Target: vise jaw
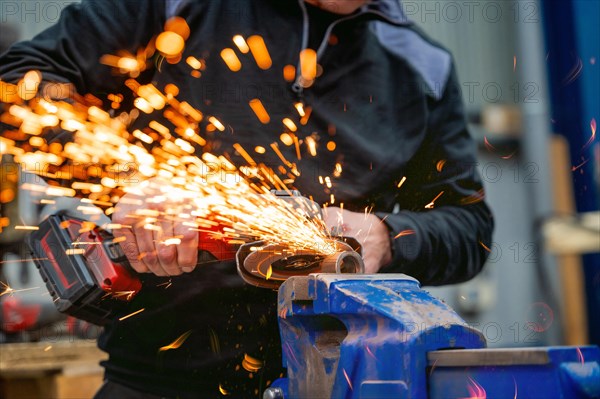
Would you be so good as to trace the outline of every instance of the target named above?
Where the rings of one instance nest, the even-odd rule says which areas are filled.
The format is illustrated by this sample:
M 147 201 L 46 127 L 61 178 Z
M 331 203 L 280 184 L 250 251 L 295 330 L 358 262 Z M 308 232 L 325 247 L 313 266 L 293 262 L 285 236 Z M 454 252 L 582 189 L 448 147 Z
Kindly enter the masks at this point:
M 444 349 L 481 348 L 486 346 L 485 339 L 480 332 L 470 327 L 447 305 L 420 288 L 418 281 L 403 274 L 371 275 L 312 274 L 307 276 L 291 277 L 280 286 L 278 299 L 279 321 L 283 353 L 283 362 L 288 371 L 288 379 L 276 381 L 270 393 L 285 392 L 285 398 L 381 398 L 383 393 L 386 397 L 403 398 L 425 398 L 427 394 L 427 352 Z

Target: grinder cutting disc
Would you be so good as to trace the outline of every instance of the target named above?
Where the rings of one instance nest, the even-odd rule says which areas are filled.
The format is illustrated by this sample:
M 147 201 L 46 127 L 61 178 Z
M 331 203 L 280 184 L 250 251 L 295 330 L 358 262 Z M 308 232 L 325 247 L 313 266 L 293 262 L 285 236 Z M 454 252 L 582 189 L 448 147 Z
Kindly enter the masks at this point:
M 288 277 L 295 276 L 302 276 L 314 273 L 364 273 L 364 264 L 359 254 L 360 246 L 354 239 L 344 237 L 344 241 L 332 239 L 330 242 L 335 250 L 334 254 L 326 255 L 320 254 L 310 250 L 292 249 L 283 244 L 267 244 L 261 241 L 246 244 L 241 246 L 236 256 L 238 272 L 247 283 L 260 287 L 277 289 Z

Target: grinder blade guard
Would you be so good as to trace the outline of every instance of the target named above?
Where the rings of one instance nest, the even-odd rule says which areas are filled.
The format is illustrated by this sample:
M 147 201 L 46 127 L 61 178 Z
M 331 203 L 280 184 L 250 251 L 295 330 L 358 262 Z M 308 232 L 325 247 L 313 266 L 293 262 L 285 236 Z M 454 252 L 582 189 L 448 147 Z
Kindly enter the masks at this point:
M 236 261 L 239 275 L 248 283 L 263 288 L 277 289 L 284 281 L 293 276 L 304 276 L 314 273 L 364 273 L 364 264 L 361 254 L 361 245 L 356 239 L 349 237 L 333 237 L 327 240 L 327 246 L 333 249 L 326 254 L 322 254 L 315 250 L 292 248 L 284 243 L 268 243 L 264 241 L 258 241 L 244 244 L 239 249 L 236 255 Z M 321 217 L 321 209 L 316 203 L 304 197 L 297 191 L 272 191 L 271 193 L 281 200 L 290 204 L 292 208 L 309 219 Z
M 277 289 L 284 281 L 293 276 L 306 276 L 313 273 L 364 273 L 364 261 L 357 250 L 361 247 L 355 239 L 347 237 L 336 239 L 331 239 L 330 243 L 335 249 L 334 254 L 324 255 L 310 250 L 292 249 L 281 243 L 268 244 L 263 241 L 259 241 L 242 245 L 236 254 L 236 260 L 239 274 L 247 283 L 264 288 Z

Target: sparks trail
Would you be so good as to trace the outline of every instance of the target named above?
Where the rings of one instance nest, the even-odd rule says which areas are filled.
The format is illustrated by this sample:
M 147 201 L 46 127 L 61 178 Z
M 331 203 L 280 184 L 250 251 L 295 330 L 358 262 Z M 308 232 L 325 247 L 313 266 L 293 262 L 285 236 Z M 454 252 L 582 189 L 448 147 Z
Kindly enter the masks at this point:
M 352 389 L 353 391 L 353 386 L 349 377 L 345 369 L 343 367 L 343 373 L 347 383 L 351 391 Z
M 252 372 L 256 372 L 262 368 L 264 364 L 264 362 L 251 356 L 247 354 L 244 354 L 244 358 L 242 361 L 242 367 L 247 371 Z
M 100 62 L 129 78 L 124 82 L 134 95 L 134 109 L 114 117 L 102 108 L 103 101 L 93 96 L 75 97 L 75 103 L 45 99 L 38 95 L 37 88 L 43 77 L 39 71 L 29 71 L 17 85 L 1 82 L 3 91 L 16 95 L 2 97 L 6 111 L 2 116 L 4 122 L 18 129 L 18 134 L 8 134 L 0 138 L 1 152 L 10 154 L 29 172 L 54 180 L 50 186 L 24 184 L 23 189 L 29 190 L 38 197 L 85 197 L 83 201 L 99 208 L 82 206 L 81 210 L 95 217 L 102 213 L 110 216 L 124 194 L 139 195 L 139 206 L 151 210 L 162 203 L 174 214 L 187 216 L 173 219 L 193 230 L 207 229 L 219 224 L 221 231 L 211 233 L 215 239 L 224 239 L 232 243 L 253 239 L 284 243 L 293 249 L 312 249 L 324 255 L 334 251 L 322 219 L 311 220 L 268 193 L 272 189 L 289 191 L 288 186 L 301 174 L 294 163 L 290 162 L 274 142 L 270 146 L 284 165 L 276 168 L 284 177 L 279 177 L 275 170 L 255 161 L 239 143 L 232 146 L 249 164 L 237 168 L 228 158 L 205 151 L 207 139 L 201 136 L 200 127 L 207 123 L 206 131 L 218 133 L 226 130 L 225 124 L 214 115 L 207 115 L 187 102 L 178 100 L 179 88 L 171 83 L 166 85 L 163 92 L 152 84 L 140 84 L 135 78 L 148 67 L 156 52 L 160 56 L 159 67 L 164 60 L 171 64 L 180 62 L 190 30 L 184 19 L 176 16 L 165 23 L 164 31 L 154 40 L 135 54 L 124 52 L 102 56 Z M 235 47 L 243 54 L 250 53 L 259 68 L 266 70 L 272 66 L 272 60 L 263 38 L 256 35 L 247 38 L 237 35 L 232 38 L 232 48 L 222 49 L 221 58 L 234 73 L 242 68 L 242 62 L 236 53 Z M 312 135 L 300 140 L 297 135 L 298 125 L 289 117 L 281 119 L 288 132 L 281 136 L 283 144 L 294 147 L 297 159 L 301 160 L 301 145 L 305 145 L 310 156 L 317 156 L 317 135 Z M 316 53 L 306 50 L 300 55 L 302 83 L 306 88 L 312 84 L 317 75 Z M 73 138 L 66 144 L 46 143 L 42 133 L 57 128 L 70 132 Z M 146 127 L 130 132 L 127 128 L 141 113 L 165 117 L 150 121 Z M 259 98 L 250 101 L 249 105 L 262 123 L 269 123 L 270 116 Z M 300 125 L 306 125 L 311 114 L 312 108 L 298 101 L 293 108 L 300 118 Z M 160 231 L 159 219 L 140 215 L 139 220 L 145 229 Z M 205 71 L 205 61 L 190 55 L 184 61 L 195 72 Z M 109 93 L 107 97 L 113 109 L 118 109 L 124 97 L 121 93 Z M 166 245 L 176 245 L 179 237 L 165 237 L 162 242 Z M 333 177 L 341 177 L 343 164 L 337 163 L 333 172 Z M 323 183 L 330 189 L 334 185 L 328 175 Z M 256 146 L 256 153 L 265 153 L 265 146 Z M 68 250 L 69 254 L 81 253 L 78 248 Z M 31 87 L 31 90 L 14 90 L 21 86 Z M 34 229 L 36 226 L 17 226 L 22 229 Z M 328 150 L 336 150 L 332 140 Z M 166 120 L 173 125 L 174 129 L 167 128 Z M 331 193 L 330 202 L 335 203 L 335 197 Z M 289 67 L 285 75 L 293 75 Z M 42 198 L 47 203 L 55 200 Z
M 18 289 L 16 290 L 11 287 L 6 283 L 0 281 L 0 287 L 2 290 L 0 293 L 0 297 L 7 295 L 11 296 L 16 293 L 21 292 L 39 289 L 39 287 L 34 287 L 22 289 Z
M 491 252 L 491 249 L 487 246 L 481 241 L 479 241 L 479 243 L 487 252 Z
M 184 333 L 171 343 L 167 345 L 160 348 L 159 347 L 159 352 L 161 352 L 169 350 L 177 349 L 181 347 L 190 335 L 192 332 L 192 330 L 190 330 Z
M 444 191 L 441 191 L 431 202 L 426 205 L 425 206 L 426 209 L 433 209 L 434 207 L 435 201 L 439 198 L 444 194 Z
M 485 389 L 478 383 L 473 378 L 469 377 L 469 384 L 467 385 L 467 389 L 469 393 L 469 398 L 463 398 L 466 399 L 486 399 L 487 395 Z
M 578 58 L 576 63 L 573 67 L 569 73 L 563 80 L 563 86 L 566 86 L 570 84 L 576 80 L 580 75 L 583 69 L 583 62 L 581 58 Z
M 585 360 L 582 352 L 580 348 L 578 347 L 577 346 L 576 351 L 578 356 L 578 360 L 579 360 L 581 365 L 583 366 L 585 362 Z
M 484 144 L 487 150 L 492 153 L 496 154 L 498 150 L 489 142 L 486 136 L 484 136 Z M 497 155 L 502 159 L 503 159 L 507 160 L 512 158 L 517 152 L 517 150 L 514 151 L 506 155 Z
M 593 141 L 595 140 L 596 132 L 596 128 L 597 126 L 595 118 L 593 118 L 590 122 L 590 128 L 592 133 L 589 140 L 586 143 L 582 148 L 582 150 L 584 150 L 589 146 L 590 146 Z
M 141 308 L 143 309 L 140 309 L 127 315 L 120 318 L 119 317 L 119 321 L 122 321 L 134 316 L 144 311 L 145 309 L 146 308 Z
M 398 238 L 406 236 L 413 235 L 415 234 L 415 231 L 413 230 L 405 230 L 403 231 L 402 231 L 395 236 L 394 239 L 398 239 Z
M 574 172 L 579 169 L 583 166 L 588 162 L 589 162 L 589 159 L 584 160 L 582 163 L 581 163 L 575 166 L 572 166 L 572 172 Z
M 188 222 L 191 228 L 215 221 L 229 228 L 224 237 L 232 240 L 250 237 L 258 237 L 265 240 L 289 242 L 292 247 L 305 248 L 325 248 L 326 234 L 321 230 L 322 222 L 312 223 L 273 196 L 267 195 L 272 186 L 278 189 L 287 190 L 286 186 L 271 169 L 256 163 L 238 144 L 236 148 L 256 170 L 238 169 L 224 157 L 205 152 L 201 157 L 195 156 L 199 140 L 191 142 L 175 135 L 165 126 L 155 121 L 149 122 L 153 132 L 151 136 L 136 130 L 130 134 L 121 120 L 112 118 L 104 111 L 94 106 L 88 107 L 78 103 L 78 113 L 71 104 L 38 99 L 28 105 L 15 103 L 8 108 L 12 124 L 34 137 L 46 127 L 59 125 L 72 132 L 74 140 L 55 152 L 24 152 L 13 139 L 2 138 L 3 150 L 14 155 L 17 161 L 25 165 L 31 165 L 41 161 L 57 168 L 70 162 L 89 162 L 96 160 L 98 183 L 81 182 L 71 174 L 71 187 L 24 185 L 24 188 L 43 195 L 66 196 L 85 195 L 88 203 L 109 207 L 104 211 L 108 215 L 114 211 L 113 204 L 119 200 L 123 192 L 147 197 L 147 205 L 165 203 L 179 213 L 193 215 Z M 153 110 L 165 108 L 165 114 L 179 112 L 179 124 L 188 123 L 186 136 L 195 136 L 194 119 L 201 119 L 203 114 L 184 102 L 178 104 L 179 110 L 169 104 L 169 95 L 164 95 L 151 85 L 141 86 L 131 79 L 128 84 L 143 102 L 137 103 L 150 106 Z M 127 170 L 122 165 L 137 164 L 136 172 L 144 178 L 163 178 L 160 184 L 146 182 L 142 184 L 115 176 L 114 170 Z M 161 143 L 149 152 L 137 140 Z M 207 118 L 218 131 L 224 129 L 223 124 L 213 116 Z M 295 166 L 282 156 L 282 161 L 298 176 Z M 158 228 L 151 219 L 144 226 L 149 229 Z M 259 186 L 250 181 L 256 176 L 263 177 Z M 18 226 L 23 229 L 33 229 L 37 226 Z M 189 200 L 190 205 L 184 205 L 182 200 Z M 224 180 L 219 172 L 227 173 Z M 177 244 L 174 237 L 169 243 Z M 96 214 L 100 208 L 93 208 Z

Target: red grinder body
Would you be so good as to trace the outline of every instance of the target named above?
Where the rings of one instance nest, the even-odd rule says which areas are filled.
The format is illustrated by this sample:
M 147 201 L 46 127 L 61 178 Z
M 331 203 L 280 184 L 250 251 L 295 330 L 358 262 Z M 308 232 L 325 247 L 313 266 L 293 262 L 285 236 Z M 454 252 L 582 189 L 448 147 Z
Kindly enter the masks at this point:
M 34 261 L 59 311 L 90 322 L 97 325 L 104 325 L 115 318 L 132 298 L 142 289 L 142 283 L 138 275 L 131 267 L 120 245 L 109 232 L 88 221 L 70 216 L 64 212 L 50 216 L 39 225 L 39 230 L 32 232 L 28 239 L 28 244 L 33 255 Z M 209 232 L 200 232 L 199 243 L 199 263 L 234 259 L 238 247 L 221 240 L 212 239 Z

